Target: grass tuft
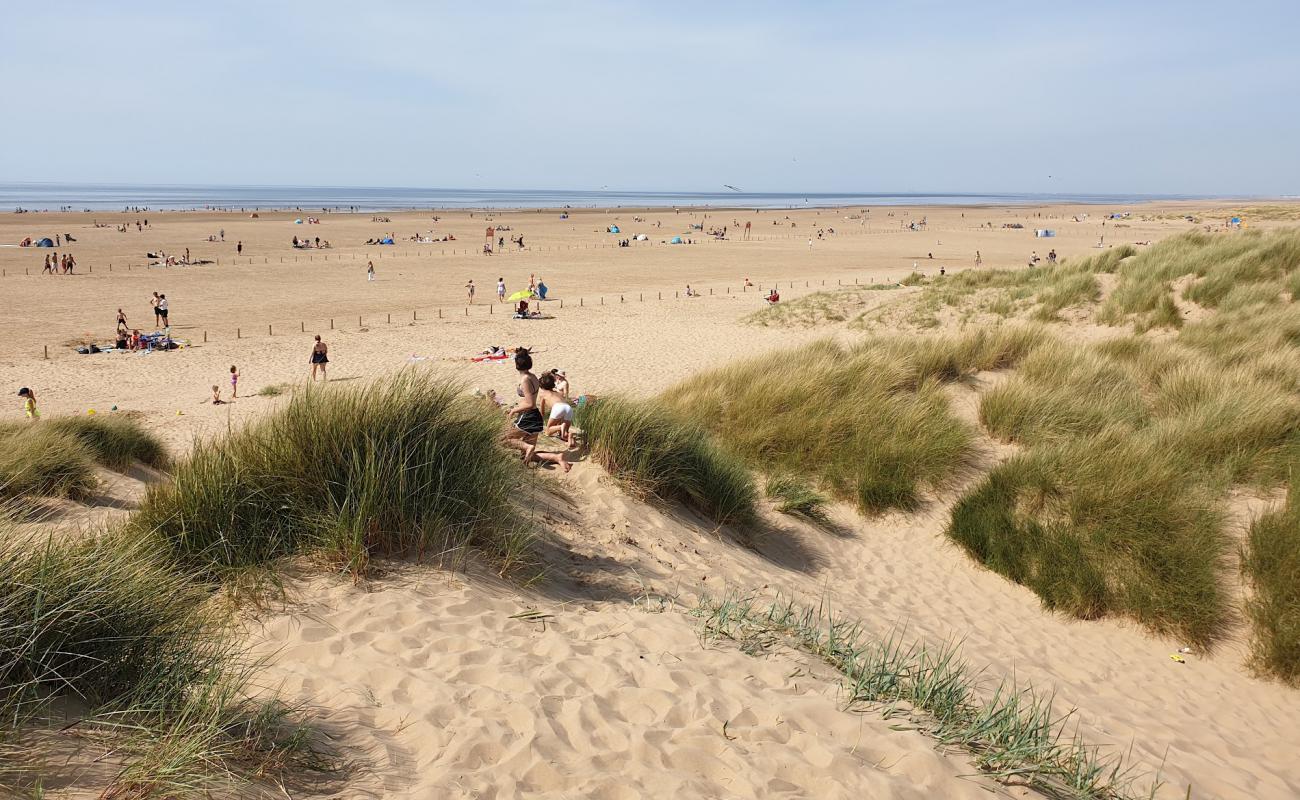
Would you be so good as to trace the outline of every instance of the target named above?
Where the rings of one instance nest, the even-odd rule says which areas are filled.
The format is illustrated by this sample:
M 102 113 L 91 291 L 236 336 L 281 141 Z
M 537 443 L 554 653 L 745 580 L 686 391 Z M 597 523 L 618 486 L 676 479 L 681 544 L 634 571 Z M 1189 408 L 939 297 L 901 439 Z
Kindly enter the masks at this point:
M 1253 626 L 1252 657 L 1254 665 L 1261 673 L 1274 676 L 1292 686 L 1300 687 L 1300 492 L 1292 485 L 1286 506 L 1262 516 L 1252 524 L 1242 554 L 1242 569 L 1253 590 L 1246 602 L 1245 611 Z
M 54 418 L 42 423 L 58 431 L 69 434 L 86 444 L 94 455 L 96 461 L 109 468 L 120 470 L 128 467 L 135 461 L 157 468 L 165 467 L 168 462 L 167 452 L 161 440 L 153 433 L 144 429 L 138 421 L 125 415 L 107 416 L 71 416 Z
M 660 402 L 707 427 L 728 447 L 763 469 L 813 476 L 834 495 L 856 503 L 865 513 L 917 508 L 923 489 L 943 486 L 971 458 L 973 431 L 950 411 L 945 385 L 974 370 L 999 368 L 1015 363 L 1035 347 L 1039 333 L 1033 328 L 1006 327 L 963 338 L 871 339 L 849 348 L 827 341 L 757 359 L 736 363 L 692 377 L 665 393 Z M 780 391 L 773 390 L 773 375 L 780 375 Z
M 829 500 L 803 479 L 791 474 L 783 474 L 768 477 L 765 483 L 765 495 L 774 502 L 778 511 L 787 514 L 798 515 L 817 522 L 824 522 L 827 518 L 825 507 Z
M 697 425 L 665 409 L 658 403 L 615 397 L 584 406 L 579 412 L 578 422 L 591 445 L 593 456 L 609 471 L 642 492 L 683 502 L 721 524 L 746 523 L 754 519 L 757 494 L 753 479 L 740 459 L 717 446 Z
M 152 488 L 130 524 L 133 533 L 162 543 L 180 563 L 215 579 L 228 570 L 256 567 L 297 552 L 320 551 L 336 559 L 345 571 L 364 574 L 372 554 L 441 554 L 474 545 L 509 566 L 525 555 L 527 541 L 508 503 L 520 474 L 497 443 L 502 422 L 491 410 L 463 394 L 458 385 L 419 373 L 405 373 L 353 389 L 335 386 L 299 393 L 279 411 L 226 437 L 198 444 L 188 459 L 177 466 L 172 481 Z
M 1194 483 L 1194 477 L 1166 457 L 1162 447 L 1119 428 L 1098 437 L 1039 447 L 1001 464 L 954 506 L 946 533 L 979 562 L 1037 593 L 1045 607 L 1086 620 L 1119 613 L 1134 618 L 1156 633 L 1176 635 L 1203 648 L 1221 639 L 1230 618 L 1222 579 L 1228 544 L 1214 495 Z
M 36 775 L 28 765 L 41 763 L 45 745 L 70 725 L 101 740 L 124 766 L 103 795 L 202 797 L 215 785 L 328 766 L 305 727 L 293 721 L 295 714 L 273 698 L 251 699 L 250 680 L 255 667 L 234 644 L 230 623 L 193 577 L 167 567 L 147 541 L 108 534 L 66 540 L 20 535 L 0 520 L 0 748 L 0 783 L 38 788 L 43 780 L 74 779 L 47 764 Z
M 50 425 L 39 423 L 0 428 L 0 500 L 9 501 L 31 496 L 44 496 L 84 499 L 93 495 L 99 485 L 95 470 L 95 455 L 83 441 Z

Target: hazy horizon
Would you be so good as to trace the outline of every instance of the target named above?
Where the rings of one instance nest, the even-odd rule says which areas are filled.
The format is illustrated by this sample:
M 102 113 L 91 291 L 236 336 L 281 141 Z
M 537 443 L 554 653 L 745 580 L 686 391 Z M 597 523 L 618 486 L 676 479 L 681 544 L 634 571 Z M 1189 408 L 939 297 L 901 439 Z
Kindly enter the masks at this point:
M 198 8 L 149 1 L 118 9 L 83 0 L 56 0 L 12 13 L 12 29 L 47 34 L 12 37 L 0 55 L 17 121 L 0 130 L 0 177 L 9 182 L 92 184 L 715 192 L 730 184 L 753 193 L 985 193 L 1276 196 L 1300 194 L 1300 163 L 1292 149 L 1300 134 L 1300 53 L 1291 45 L 1300 29 L 1300 6 L 1271 0 L 1235 4 L 1229 14 L 1210 2 L 1131 4 L 1104 2 L 1064 7 L 1010 1 L 993 7 L 931 1 L 854 4 L 512 3 L 486 9 L 401 2 L 260 4 L 242 0 Z

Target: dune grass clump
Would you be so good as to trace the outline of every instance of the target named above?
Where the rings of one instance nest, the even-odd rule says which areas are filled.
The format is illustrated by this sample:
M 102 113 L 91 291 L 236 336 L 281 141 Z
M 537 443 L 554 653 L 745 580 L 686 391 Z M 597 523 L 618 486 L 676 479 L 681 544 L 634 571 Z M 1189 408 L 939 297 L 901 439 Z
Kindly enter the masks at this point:
M 121 415 L 106 416 L 71 416 L 54 418 L 41 423 L 58 431 L 69 434 L 86 444 L 98 463 L 115 470 L 121 470 L 136 462 L 159 468 L 167 466 L 168 458 L 165 446 L 157 436 L 144 428 L 136 419 Z
M 848 347 L 825 341 L 696 375 L 663 394 L 661 402 L 705 426 L 730 448 L 762 469 L 813 476 L 835 496 L 850 500 L 867 513 L 917 507 L 923 487 L 940 487 L 967 463 L 972 453 L 973 431 L 951 413 L 944 385 L 971 371 L 1008 366 L 1035 347 L 1039 334 L 1035 329 L 1008 327 L 965 338 L 874 339 Z
M 61 779 L 60 767 L 44 764 L 48 745 L 72 720 L 81 732 L 102 738 L 121 767 L 104 796 L 205 797 L 212 787 L 295 770 L 324 768 L 325 763 L 307 729 L 295 721 L 290 710 L 273 698 L 253 699 L 250 682 L 254 666 L 235 645 L 229 622 L 194 577 L 168 567 L 147 541 L 110 534 L 60 539 L 18 534 L 6 519 L 0 520 L 0 784 L 38 789 L 43 779 Z
M 1156 633 L 1176 635 L 1193 644 L 1207 648 L 1220 638 L 1228 621 L 1228 600 L 1223 589 L 1224 557 L 1229 549 L 1215 497 L 1152 442 L 1134 438 L 1129 430 L 1119 429 L 1094 438 L 1041 446 L 1001 464 L 954 506 L 946 533 L 979 562 L 1038 594 L 1045 607 L 1086 620 L 1116 614 L 1132 617 Z
M 84 499 L 93 495 L 99 485 L 95 470 L 95 455 L 82 440 L 43 423 L 10 426 L 0 429 L 0 500 L 10 500 L 38 496 Z
M 171 570 L 149 552 L 147 544 L 112 535 L 65 542 L 18 536 L 9 530 L 0 542 L 0 686 L 6 718 L 18 716 L 16 709 L 57 693 L 97 706 L 141 708 L 175 706 L 188 688 L 228 660 L 230 646 L 217 619 L 202 609 L 209 594 L 183 574 Z
M 133 532 L 164 544 L 182 565 L 215 578 L 228 570 L 263 565 L 280 557 L 307 551 L 322 551 L 338 559 L 345 571 L 364 572 L 372 554 L 439 554 L 468 546 L 477 547 L 509 565 L 521 557 L 527 542 L 511 511 L 509 496 L 520 475 L 498 443 L 501 419 L 452 383 L 409 371 L 396 376 L 358 387 L 335 386 L 298 393 L 287 405 L 262 420 L 222 438 L 198 444 L 190 456 L 176 467 L 172 481 L 152 488 L 130 523 Z
M 621 478 L 636 489 L 661 498 L 678 500 L 694 508 L 720 524 L 742 524 L 752 521 L 756 512 L 757 491 L 752 477 L 743 462 L 717 445 L 698 425 L 654 402 L 612 397 L 581 407 L 577 421 L 590 443 L 593 456 L 611 473 Z
M 861 622 L 834 615 L 821 605 L 804 609 L 781 597 L 761 607 L 752 597 L 730 597 L 704 599 L 697 610 L 704 638 L 733 640 L 746 654 L 761 655 L 780 645 L 791 646 L 821 660 L 841 675 L 849 708 L 866 711 L 883 709 L 887 716 L 905 714 L 909 728 L 921 731 L 944 746 L 964 749 L 980 772 L 1001 783 L 1035 789 L 1045 796 L 1083 800 L 1150 800 L 1160 786 L 1158 779 L 1139 790 L 1137 784 L 1144 777 L 1120 756 L 1106 756 L 1067 727 L 1073 711 L 1060 713 L 1053 708 L 1053 697 L 1016 684 L 1012 677 L 991 688 L 963 659 L 956 645 L 907 642 L 897 629 L 880 639 L 867 634 Z
M 978 269 L 964 270 L 934 278 L 925 288 L 917 305 L 932 312 L 942 306 L 958 307 L 967 304 L 974 295 L 983 298 L 981 308 L 999 316 L 1009 316 L 1023 305 L 1037 305 L 1031 317 L 1038 321 L 1049 322 L 1058 320 L 1060 311 L 1070 307 L 1090 305 L 1098 299 L 1101 290 L 1096 274 L 1114 272 L 1123 260 L 1137 253 L 1133 247 L 1126 245 L 1107 250 L 1101 254 L 1044 266 L 1013 269 Z
M 990 432 L 1003 440 L 1027 444 L 1063 437 L 1082 435 L 1110 424 L 1136 428 L 1148 418 L 1140 386 L 1126 366 L 1090 350 L 1053 342 L 1028 355 L 1021 363 L 1014 377 L 985 393 L 981 399 L 979 412 L 981 421 Z
M 1125 263 L 1119 271 L 1119 283 L 1102 307 L 1099 320 L 1114 325 L 1132 322 L 1138 331 L 1161 327 L 1178 327 L 1185 321 L 1172 294 L 1173 281 L 1189 276 L 1193 281 L 1184 291 L 1183 298 L 1202 307 L 1232 309 L 1267 301 L 1269 297 L 1278 297 L 1300 268 L 1300 230 L 1289 229 L 1268 233 L 1254 231 L 1218 236 L 1197 232 L 1192 232 L 1160 242 Z
M 257 396 L 266 397 L 275 397 L 280 396 L 292 389 L 292 385 L 285 383 L 279 383 L 277 384 L 271 384 L 261 387 L 256 393 Z
M 1300 492 L 1292 485 L 1286 505 L 1255 520 L 1250 529 L 1242 554 L 1242 569 L 1253 591 L 1244 606 L 1253 628 L 1252 659 L 1255 667 L 1262 673 L 1271 675 L 1293 686 L 1300 687 Z
M 828 518 L 825 509 L 829 499 L 816 490 L 811 484 L 799 477 L 791 474 L 770 475 L 766 480 L 764 490 L 768 499 L 773 501 L 778 511 L 782 513 L 801 516 L 817 522 L 823 522 Z
M 1286 383 L 1261 374 L 1254 364 L 1232 366 L 1179 343 L 1132 336 L 1083 347 L 1055 343 L 1041 347 L 1025 358 L 1015 376 L 983 395 L 979 418 L 994 436 L 1028 446 L 1030 450 L 998 467 L 953 508 L 948 534 L 980 562 L 1035 591 L 1047 606 L 1084 619 L 1117 613 L 1135 618 L 1158 633 L 1174 633 L 1202 646 L 1212 643 L 1226 623 L 1229 602 L 1221 590 L 1227 539 L 1218 510 L 1224 491 L 1236 484 L 1273 487 L 1288 479 L 1290 466 L 1300 460 L 1300 397 Z
M 823 324 L 844 322 L 859 314 L 868 303 L 871 295 L 879 291 L 899 288 L 900 284 L 884 284 L 860 285 L 854 284 L 820 291 L 765 307 L 746 316 L 743 321 L 749 324 L 771 327 L 775 326 L 808 328 Z

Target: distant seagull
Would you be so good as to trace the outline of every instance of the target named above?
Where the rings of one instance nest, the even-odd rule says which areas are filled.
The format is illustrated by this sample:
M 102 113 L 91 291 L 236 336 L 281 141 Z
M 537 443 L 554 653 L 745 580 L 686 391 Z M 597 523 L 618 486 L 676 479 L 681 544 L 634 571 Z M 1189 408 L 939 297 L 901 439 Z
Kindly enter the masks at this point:
M 741 192 L 743 191 L 739 188 L 729 184 L 724 184 L 724 187 L 732 190 L 736 192 Z

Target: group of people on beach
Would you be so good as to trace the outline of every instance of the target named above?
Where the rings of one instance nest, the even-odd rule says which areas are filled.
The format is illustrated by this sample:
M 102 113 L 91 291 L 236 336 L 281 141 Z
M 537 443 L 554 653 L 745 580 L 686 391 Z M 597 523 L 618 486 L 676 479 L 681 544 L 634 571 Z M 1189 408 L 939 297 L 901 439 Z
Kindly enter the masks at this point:
M 73 274 L 76 264 L 76 259 L 69 253 L 65 253 L 62 257 L 56 252 L 45 257 L 43 269 L 43 274 Z

